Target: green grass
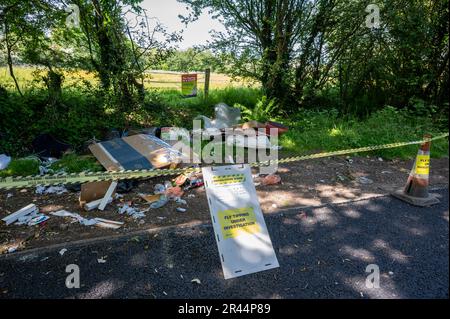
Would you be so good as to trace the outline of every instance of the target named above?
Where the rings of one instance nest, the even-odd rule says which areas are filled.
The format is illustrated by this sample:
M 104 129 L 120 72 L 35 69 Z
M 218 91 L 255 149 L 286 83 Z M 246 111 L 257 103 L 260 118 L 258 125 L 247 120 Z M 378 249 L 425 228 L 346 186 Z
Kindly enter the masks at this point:
M 103 168 L 99 162 L 92 156 L 81 156 L 71 153 L 63 156 L 59 161 L 52 164 L 49 168 L 57 172 L 61 170 L 67 173 L 93 172 L 102 171 Z M 10 164 L 6 169 L 0 171 L 0 178 L 12 176 L 27 176 L 39 174 L 39 160 L 32 158 L 21 158 L 19 159 L 13 159 Z
M 7 168 L 3 170 L 0 170 L 0 177 L 17 176 L 26 176 L 35 175 L 39 173 L 39 161 L 36 159 L 31 159 L 23 158 L 21 159 L 13 159 Z
M 280 142 L 287 154 L 304 154 L 314 152 L 332 151 L 399 142 L 421 140 L 424 134 L 428 133 L 435 135 L 448 131 L 434 126 L 431 118 L 415 117 L 404 111 L 397 111 L 389 106 L 364 120 L 340 117 L 336 111 L 308 111 L 298 115 L 296 119 L 287 123 L 292 128 L 286 135 L 281 137 Z M 418 149 L 417 144 L 404 147 L 382 150 L 361 154 L 381 157 L 387 159 L 413 159 Z M 448 138 L 432 142 L 431 155 L 436 158 L 447 156 L 449 151 Z
M 79 156 L 73 153 L 69 154 L 65 154 L 60 160 L 52 164 L 52 165 L 49 167 L 55 171 L 63 170 L 67 173 L 93 172 L 101 171 L 104 169 L 99 162 L 92 156 Z

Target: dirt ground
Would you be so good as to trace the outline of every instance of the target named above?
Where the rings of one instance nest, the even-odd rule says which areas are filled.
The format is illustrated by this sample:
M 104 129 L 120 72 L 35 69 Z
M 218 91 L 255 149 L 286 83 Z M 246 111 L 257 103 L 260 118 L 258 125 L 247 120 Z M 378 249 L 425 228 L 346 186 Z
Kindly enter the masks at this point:
M 129 193 L 119 200 L 116 200 L 103 211 L 96 211 L 87 212 L 80 208 L 78 201 L 79 192 L 71 192 L 60 195 L 39 195 L 32 189 L 0 191 L 0 219 L 31 203 L 35 203 L 43 214 L 62 209 L 79 214 L 87 218 L 99 217 L 126 223 L 120 229 L 116 230 L 105 229 L 93 226 L 84 226 L 59 217 L 52 216 L 48 221 L 33 227 L 0 224 L 0 253 L 6 253 L 8 248 L 18 246 L 17 251 L 67 242 L 128 233 L 133 231 L 196 222 L 206 222 L 211 220 L 204 187 L 186 191 L 183 197 L 187 202 L 186 206 L 177 204 L 172 201 L 162 208 L 148 211 L 143 219 L 137 220 L 118 213 L 118 203 L 133 201 L 133 206 L 145 210 L 149 205 L 136 194 L 141 193 L 152 194 L 155 184 L 163 182 L 170 178 L 155 178 L 150 180 L 142 181 Z M 318 206 L 330 203 L 339 203 L 386 194 L 391 190 L 404 186 L 414 161 L 385 161 L 377 158 L 359 157 L 348 158 L 344 157 L 336 157 L 281 165 L 278 171 L 283 183 L 277 185 L 256 187 L 263 212 L 268 214 L 287 209 L 300 209 L 307 206 Z M 432 187 L 449 185 L 449 158 L 432 159 L 430 182 Z M 188 210 L 183 213 L 177 211 L 176 207 L 184 207 Z

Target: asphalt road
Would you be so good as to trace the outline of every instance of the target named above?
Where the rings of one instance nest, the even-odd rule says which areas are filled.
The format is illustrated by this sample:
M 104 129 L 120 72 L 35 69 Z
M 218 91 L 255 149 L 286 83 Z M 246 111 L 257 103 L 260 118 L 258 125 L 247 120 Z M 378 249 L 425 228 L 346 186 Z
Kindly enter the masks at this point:
M 212 227 L 208 225 L 179 230 L 171 229 L 154 234 L 74 247 L 69 247 L 62 257 L 59 253 L 59 249 L 36 253 L 19 254 L 0 258 L 0 298 L 278 298 L 449 298 L 449 235 L 448 190 L 440 190 L 441 203 L 431 208 L 417 208 L 390 197 L 384 197 L 347 204 L 304 210 L 306 216 L 299 211 L 265 217 L 281 268 L 224 281 Z M 68 264 L 77 264 L 80 269 L 81 289 L 68 289 L 65 284 Z M 380 270 L 380 288 L 366 288 L 366 267 L 370 264 L 377 264 Z M 190 282 L 197 277 L 202 284 Z M 101 258 L 107 262 L 98 263 Z

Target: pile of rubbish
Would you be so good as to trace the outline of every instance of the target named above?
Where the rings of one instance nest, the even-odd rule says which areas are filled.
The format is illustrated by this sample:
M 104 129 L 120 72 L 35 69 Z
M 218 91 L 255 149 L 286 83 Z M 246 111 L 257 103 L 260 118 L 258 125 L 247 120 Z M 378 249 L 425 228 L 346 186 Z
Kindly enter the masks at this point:
M 169 168 L 173 169 L 182 166 L 196 167 L 185 154 L 174 148 L 174 142 L 178 142 L 180 135 L 189 149 L 195 134 L 207 133 L 211 136 L 218 134 L 225 138 L 222 141 L 229 145 L 257 149 L 269 149 L 277 146 L 271 144 L 272 135 L 281 135 L 287 132 L 288 128 L 279 123 L 272 122 L 262 123 L 254 121 L 240 124 L 241 118 L 240 110 L 222 103 L 215 106 L 215 119 L 210 119 L 204 116 L 196 117 L 204 124 L 202 129 L 190 132 L 183 129 L 171 127 L 151 128 L 111 134 L 109 140 L 101 141 L 94 140 L 88 147 L 91 152 L 107 171 L 139 170 Z M 147 205 L 144 209 L 131 202 L 120 201 L 116 206 L 118 215 L 126 215 L 135 220 L 143 219 L 149 211 L 159 209 L 171 202 L 176 203 L 176 211 L 182 213 L 187 212 L 187 201 L 182 197 L 190 190 L 204 186 L 203 175 L 197 172 L 183 174 L 161 184 L 156 184 L 151 192 L 137 194 Z M 106 207 L 124 196 L 116 192 L 128 192 L 139 182 L 133 181 L 101 181 L 82 184 L 74 187 L 61 185 L 47 187 L 38 185 L 35 190 L 37 195 L 62 194 L 74 191 L 80 191 L 79 201 L 80 208 L 87 212 L 95 210 L 104 211 Z M 124 223 L 100 218 L 86 218 L 77 213 L 61 210 L 51 212 L 47 215 L 40 212 L 36 204 L 30 204 L 2 219 L 7 224 L 34 226 L 43 224 L 51 218 L 65 218 L 82 225 L 114 229 L 120 228 Z M 39 171 L 41 175 L 66 173 L 63 168 L 55 172 L 51 167 L 70 147 L 47 134 L 42 134 L 33 141 L 33 151 L 39 155 L 34 157 L 39 161 Z M 280 176 L 274 174 L 263 177 L 255 176 L 255 185 L 274 185 L 282 183 Z M 0 170 L 6 169 L 11 162 L 11 157 L 0 153 Z M 225 137 L 225 130 L 233 128 L 234 135 Z M 245 130 L 254 130 L 254 136 L 247 135 Z M 187 198 L 196 197 L 191 192 Z M 8 198 L 13 195 L 8 193 Z

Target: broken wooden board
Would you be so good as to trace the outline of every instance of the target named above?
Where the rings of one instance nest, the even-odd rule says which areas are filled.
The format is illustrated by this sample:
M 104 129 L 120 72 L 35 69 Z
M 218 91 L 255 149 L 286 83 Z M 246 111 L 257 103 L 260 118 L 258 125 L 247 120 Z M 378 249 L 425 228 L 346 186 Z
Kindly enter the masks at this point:
M 81 208 L 82 207 L 87 203 L 90 203 L 100 199 L 105 198 L 104 197 L 112 182 L 110 181 L 101 181 L 97 182 L 85 183 L 81 185 L 81 191 L 79 200 Z M 113 192 L 112 196 L 114 196 L 115 192 Z
M 6 224 L 7 225 L 9 225 L 15 222 L 20 218 L 33 213 L 34 212 L 38 213 L 38 209 L 36 205 L 34 204 L 30 204 L 15 212 L 9 215 L 2 219 Z
M 108 202 L 112 197 L 112 195 L 115 191 L 117 187 L 118 183 L 117 181 L 113 181 L 109 187 L 103 199 L 102 199 L 98 208 L 99 210 L 103 211 L 108 203 Z

